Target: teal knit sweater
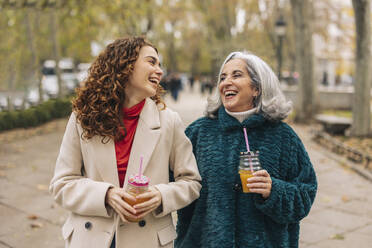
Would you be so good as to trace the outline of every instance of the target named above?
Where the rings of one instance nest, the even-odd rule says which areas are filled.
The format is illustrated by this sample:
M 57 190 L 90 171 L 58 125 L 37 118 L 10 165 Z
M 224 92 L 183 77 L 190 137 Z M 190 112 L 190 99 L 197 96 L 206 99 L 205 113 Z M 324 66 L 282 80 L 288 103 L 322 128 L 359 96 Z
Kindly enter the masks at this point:
M 193 149 L 202 179 L 202 188 L 200 194 L 200 198 L 188 206 L 178 211 L 177 237 L 174 247 L 181 248 L 199 247 L 204 248 L 245 248 L 298 247 L 299 233 L 299 221 L 308 214 L 315 197 L 317 188 L 316 175 L 307 153 L 301 141 L 292 129 L 286 123 L 269 121 L 259 114 L 254 114 L 241 123 L 226 113 L 225 108 L 220 107 L 217 119 L 205 118 L 198 119 L 185 130 L 193 145 Z M 251 150 L 260 152 L 260 161 L 263 168 L 270 174 L 272 181 L 272 188 L 270 197 L 264 201 L 260 194 L 244 193 L 236 185 L 241 185 L 238 173 L 239 153 L 246 150 L 243 127 L 247 128 L 248 137 Z

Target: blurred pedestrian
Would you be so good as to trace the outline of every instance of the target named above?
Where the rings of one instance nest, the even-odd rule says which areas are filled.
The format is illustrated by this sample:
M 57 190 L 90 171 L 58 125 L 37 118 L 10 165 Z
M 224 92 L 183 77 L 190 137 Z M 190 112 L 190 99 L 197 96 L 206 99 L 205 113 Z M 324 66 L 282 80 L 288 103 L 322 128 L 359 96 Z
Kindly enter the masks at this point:
M 193 90 L 194 83 L 195 79 L 194 75 L 191 75 L 189 78 L 190 91 L 192 92 Z
M 182 88 L 182 84 L 181 79 L 178 73 L 172 73 L 171 78 L 169 84 L 170 89 L 171 93 L 171 95 L 176 102 L 178 99 L 179 92 Z
M 175 247 L 180 248 L 199 247 L 208 248 L 255 247 L 259 248 L 278 247 L 298 247 L 300 222 L 309 212 L 315 197 L 317 189 L 316 175 L 307 153 L 301 141 L 294 131 L 282 120 L 287 117 L 291 109 L 291 103 L 287 102 L 280 89 L 278 79 L 270 67 L 258 57 L 246 52 L 234 52 L 229 55 L 221 66 L 215 98 L 209 101 L 206 111 L 206 116 L 197 120 L 186 129 L 186 133 L 192 142 L 195 155 L 200 173 L 203 179 L 200 198 L 190 205 L 178 211 L 177 237 Z M 254 173 L 254 167 L 259 169 Z
M 159 84 L 163 73 L 160 67 L 158 52 L 152 44 L 140 37 L 121 38 L 108 45 L 93 63 L 83 87 L 78 90 L 76 98 L 73 102 L 73 112 L 68 123 L 56 164 L 55 173 L 50 185 L 50 190 L 56 202 L 71 212 L 62 229 L 66 247 L 117 247 L 172 247 L 176 234 L 172 221 L 171 212 L 186 206 L 199 196 L 200 186 L 200 178 L 190 142 L 185 135 L 179 115 L 167 108 L 160 97 L 161 88 Z M 130 174 L 138 171 L 141 154 L 143 158 L 143 174 L 151 179 L 149 191 L 135 197 L 125 190 Z M 175 182 L 169 183 L 170 174 L 174 177 Z M 128 204 L 137 200 L 144 203 Z M 137 176 L 143 181 L 145 177 Z

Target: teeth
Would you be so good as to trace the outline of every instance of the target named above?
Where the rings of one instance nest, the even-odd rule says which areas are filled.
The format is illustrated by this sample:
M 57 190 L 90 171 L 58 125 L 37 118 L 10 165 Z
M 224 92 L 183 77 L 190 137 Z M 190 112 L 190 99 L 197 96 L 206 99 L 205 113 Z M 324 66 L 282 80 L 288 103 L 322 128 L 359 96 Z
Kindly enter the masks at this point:
M 150 82 L 155 83 L 157 84 L 158 82 L 158 80 L 154 79 L 149 79 Z
M 234 91 L 227 91 L 224 93 L 225 95 L 226 96 L 236 95 L 238 93 Z

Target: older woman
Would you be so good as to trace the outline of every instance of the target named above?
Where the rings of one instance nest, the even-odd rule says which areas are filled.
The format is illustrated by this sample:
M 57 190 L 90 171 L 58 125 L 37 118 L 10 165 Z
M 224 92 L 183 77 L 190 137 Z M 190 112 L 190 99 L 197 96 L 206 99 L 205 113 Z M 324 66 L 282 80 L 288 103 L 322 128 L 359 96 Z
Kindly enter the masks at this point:
M 194 122 L 185 130 L 193 145 L 193 149 L 202 179 L 202 188 L 199 199 L 189 206 L 178 211 L 177 239 L 175 243 L 178 248 L 200 247 L 207 248 L 258 247 L 262 248 L 277 247 L 298 247 L 299 233 L 299 221 L 309 213 L 316 194 L 317 185 L 315 172 L 302 142 L 292 129 L 281 120 L 287 117 L 291 109 L 291 103 L 287 102 L 279 87 L 278 79 L 268 65 L 258 57 L 246 52 L 233 52 L 225 60 L 220 71 L 216 98 L 209 101 L 206 112 L 207 116 Z M 254 176 L 243 182 L 249 188 L 250 193 L 243 193 L 238 171 L 240 153 L 246 151 L 244 127 L 247 131 L 250 150 L 259 151 L 259 159 L 263 169 L 255 172 Z
M 50 190 L 56 202 L 71 212 L 61 231 L 67 247 L 113 247 L 172 247 L 176 232 L 172 222 L 171 212 L 186 206 L 199 196 L 200 186 L 200 177 L 192 151 L 191 143 L 184 133 L 180 116 L 165 106 L 160 97 L 161 88 L 159 84 L 163 73 L 161 68 L 157 49 L 142 37 L 121 38 L 108 45 L 93 63 L 83 87 L 78 90 L 77 96 L 73 103 L 73 112 L 68 123 L 56 164 L 55 173 L 50 185 Z M 129 176 L 137 172 L 142 156 L 143 160 L 143 174 L 150 178 L 150 190 L 135 197 L 125 191 Z M 140 200 L 145 202 L 132 205 L 128 202 Z M 175 182 L 169 182 L 170 174 L 174 176 Z M 139 220 L 139 222 L 131 222 L 127 220 Z

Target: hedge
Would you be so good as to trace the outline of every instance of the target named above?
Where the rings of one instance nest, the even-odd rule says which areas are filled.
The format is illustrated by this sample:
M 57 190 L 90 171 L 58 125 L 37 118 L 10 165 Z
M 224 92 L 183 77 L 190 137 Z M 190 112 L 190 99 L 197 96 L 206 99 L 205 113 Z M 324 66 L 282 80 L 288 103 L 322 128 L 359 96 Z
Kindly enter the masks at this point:
M 47 122 L 54 119 L 68 116 L 71 112 L 71 98 L 65 98 L 61 99 L 52 99 L 34 107 L 25 110 L 15 111 L 8 111 L 0 112 L 0 132 L 16 128 L 23 128 L 34 127 Z

